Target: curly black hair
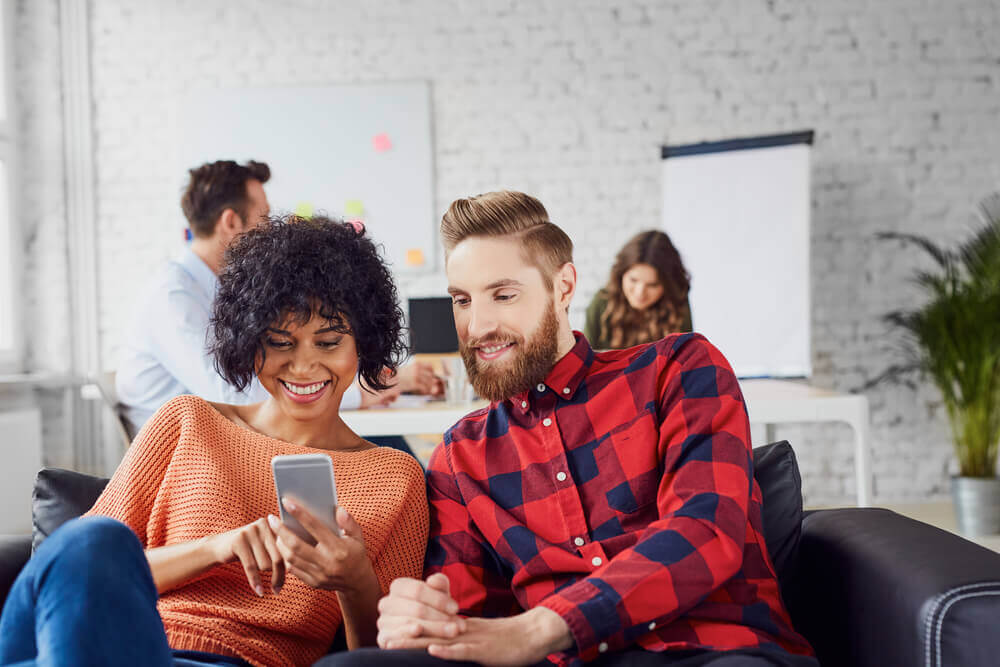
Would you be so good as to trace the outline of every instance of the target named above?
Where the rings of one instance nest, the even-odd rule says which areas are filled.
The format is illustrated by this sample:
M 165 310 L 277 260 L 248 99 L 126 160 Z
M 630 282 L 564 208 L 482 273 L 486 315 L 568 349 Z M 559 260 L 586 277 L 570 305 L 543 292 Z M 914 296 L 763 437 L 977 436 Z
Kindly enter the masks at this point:
M 306 219 L 294 215 L 274 216 L 241 236 L 226 252 L 225 265 L 219 277 L 219 289 L 213 306 L 211 349 L 219 375 L 239 390 L 245 389 L 256 375 L 258 354 L 262 363 L 266 353 L 263 341 L 266 328 L 291 322 L 303 325 L 315 313 L 328 320 L 336 331 L 354 335 L 359 359 L 359 375 L 371 389 L 384 390 L 383 369 L 394 371 L 407 353 L 402 338 L 402 314 L 394 281 L 375 244 L 365 234 L 363 228 L 321 216 Z

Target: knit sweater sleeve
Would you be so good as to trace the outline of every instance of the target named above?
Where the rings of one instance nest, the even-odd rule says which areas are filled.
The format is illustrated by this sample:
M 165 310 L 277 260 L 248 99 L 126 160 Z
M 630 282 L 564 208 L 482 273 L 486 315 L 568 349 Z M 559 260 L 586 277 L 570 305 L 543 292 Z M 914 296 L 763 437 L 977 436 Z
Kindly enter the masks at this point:
M 412 459 L 412 466 L 408 466 L 406 472 L 406 485 L 402 491 L 397 513 L 390 531 L 389 536 L 374 563 L 374 568 L 383 593 L 387 593 L 392 580 L 402 577 L 420 578 L 422 575 L 429 528 L 429 515 L 424 474 L 418 463 Z
M 117 520 L 129 526 L 138 537 L 144 548 L 147 548 L 147 527 L 156 499 L 179 440 L 183 414 L 192 409 L 191 401 L 199 400 L 189 396 L 182 396 L 173 399 L 162 406 L 141 430 L 112 477 L 110 481 L 87 515 L 103 515 Z

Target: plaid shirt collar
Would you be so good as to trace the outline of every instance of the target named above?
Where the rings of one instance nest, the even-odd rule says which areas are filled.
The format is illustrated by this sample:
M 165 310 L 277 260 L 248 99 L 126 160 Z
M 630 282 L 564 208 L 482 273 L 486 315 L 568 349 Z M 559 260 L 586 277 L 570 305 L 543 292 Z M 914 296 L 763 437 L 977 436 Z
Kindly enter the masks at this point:
M 537 396 L 545 387 L 564 400 L 571 400 L 588 374 L 594 359 L 594 353 L 586 337 L 580 331 L 573 331 L 576 342 L 569 352 L 556 362 L 542 383 L 517 394 L 507 399 L 512 410 L 522 414 L 526 413 L 531 409 L 532 397 Z

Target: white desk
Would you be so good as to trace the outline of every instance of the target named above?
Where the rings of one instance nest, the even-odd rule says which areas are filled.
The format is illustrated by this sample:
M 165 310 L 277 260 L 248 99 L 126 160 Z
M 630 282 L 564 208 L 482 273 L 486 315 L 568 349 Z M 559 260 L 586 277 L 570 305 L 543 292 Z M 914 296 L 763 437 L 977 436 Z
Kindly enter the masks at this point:
M 857 503 L 859 507 L 870 506 L 872 492 L 871 459 L 868 441 L 868 402 L 863 395 L 842 394 L 815 388 L 803 383 L 783 380 L 756 379 L 740 381 L 747 405 L 751 424 L 763 424 L 769 426 L 779 423 L 800 422 L 844 422 L 850 425 L 854 432 Z M 432 434 L 442 433 L 471 411 L 487 405 L 485 401 L 466 405 L 451 405 L 435 401 L 422 406 L 383 408 L 341 412 L 345 422 L 361 436 L 400 434 Z M 768 428 L 768 441 L 773 440 L 773 430 Z
M 768 442 L 774 441 L 772 424 L 796 422 L 844 422 L 852 427 L 854 435 L 854 458 L 856 482 L 857 506 L 862 507 L 870 506 L 872 494 L 871 453 L 868 439 L 869 421 L 868 400 L 863 394 L 843 394 L 810 386 L 802 382 L 766 379 L 753 379 L 740 382 L 747 405 L 751 424 L 764 424 L 768 426 Z
M 341 415 L 347 425 L 360 436 L 427 434 L 442 434 L 468 413 L 488 405 L 487 401 L 478 401 L 468 404 L 448 404 L 442 401 L 429 401 L 425 405 L 417 406 L 377 408 L 341 411 Z

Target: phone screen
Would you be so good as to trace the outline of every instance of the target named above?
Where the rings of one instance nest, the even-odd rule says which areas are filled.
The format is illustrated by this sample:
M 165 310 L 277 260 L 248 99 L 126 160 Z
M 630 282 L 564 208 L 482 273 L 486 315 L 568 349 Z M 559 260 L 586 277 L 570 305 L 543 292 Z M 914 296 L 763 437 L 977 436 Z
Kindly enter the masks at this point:
M 317 540 L 282 506 L 281 497 L 292 496 L 315 516 L 326 523 L 339 535 L 340 531 L 335 520 L 336 504 L 336 494 L 332 463 L 328 455 L 321 454 L 275 456 L 272 460 L 272 469 L 276 489 L 281 520 L 295 533 L 310 544 L 315 544 Z

